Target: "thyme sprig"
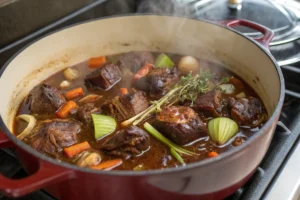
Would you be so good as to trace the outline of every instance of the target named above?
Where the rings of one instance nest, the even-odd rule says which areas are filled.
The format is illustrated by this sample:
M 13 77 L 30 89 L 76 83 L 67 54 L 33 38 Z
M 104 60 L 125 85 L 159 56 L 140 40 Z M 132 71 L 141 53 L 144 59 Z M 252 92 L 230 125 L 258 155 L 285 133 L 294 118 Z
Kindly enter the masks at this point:
M 190 74 L 184 77 L 181 77 L 181 79 L 178 84 L 182 86 L 182 87 L 177 97 L 178 101 L 182 102 L 187 101 L 191 101 L 191 105 L 192 107 L 194 103 L 197 98 L 198 94 L 202 94 L 208 92 L 213 89 L 209 86 L 209 82 L 213 77 L 214 79 L 214 74 L 207 70 L 206 70 L 195 76 L 194 77 Z
M 154 112 L 160 112 L 162 106 L 167 105 L 172 105 L 178 102 L 190 101 L 191 102 L 190 106 L 193 106 L 196 100 L 198 95 L 211 91 L 221 84 L 230 79 L 224 78 L 217 84 L 212 80 L 216 75 L 207 70 L 206 71 L 202 71 L 198 74 L 196 76 L 192 76 L 192 74 L 188 74 L 187 76 L 182 76 L 178 83 L 164 96 L 160 99 L 156 101 L 150 102 L 153 104 L 142 112 L 135 116 L 121 123 L 123 126 L 127 126 L 131 124 L 136 125 L 142 121 L 150 114 Z

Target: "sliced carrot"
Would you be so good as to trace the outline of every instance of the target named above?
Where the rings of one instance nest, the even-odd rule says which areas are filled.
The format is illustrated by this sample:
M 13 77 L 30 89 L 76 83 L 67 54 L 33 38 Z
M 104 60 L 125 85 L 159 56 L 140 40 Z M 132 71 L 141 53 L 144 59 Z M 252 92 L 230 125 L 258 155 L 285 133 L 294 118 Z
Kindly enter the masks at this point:
M 244 89 L 244 85 L 242 81 L 237 78 L 233 77 L 229 80 L 229 83 L 233 84 L 235 87 L 241 90 Z
M 127 88 L 120 88 L 120 93 L 124 95 L 124 94 L 128 94 L 129 93 Z
M 77 104 L 73 101 L 69 101 L 61 107 L 56 113 L 57 117 L 61 118 L 65 118 L 69 115 L 70 111 L 76 108 L 78 108 Z
M 219 155 L 217 152 L 211 151 L 213 152 L 208 153 L 208 157 L 215 157 Z
M 101 57 L 90 58 L 89 62 L 88 63 L 89 68 L 96 68 L 100 67 L 106 63 L 106 58 L 105 56 L 101 56 Z
M 134 76 L 132 80 L 132 84 L 133 83 L 137 80 L 145 76 L 146 75 L 151 71 L 152 71 L 153 67 L 153 64 L 147 62 L 144 66 L 140 68 Z
M 86 140 L 85 142 L 79 143 L 72 146 L 71 146 L 64 148 L 64 152 L 66 155 L 66 156 L 70 158 L 76 155 L 85 150 L 90 148 L 90 146 L 88 142 Z
M 80 88 L 76 88 L 69 91 L 65 93 L 65 97 L 69 100 L 79 97 L 83 96 L 84 94 L 83 88 L 79 87 Z
M 91 167 L 92 169 L 99 170 L 110 170 L 122 164 L 122 160 L 120 159 L 115 159 L 113 160 L 109 160 L 101 163 L 97 165 Z

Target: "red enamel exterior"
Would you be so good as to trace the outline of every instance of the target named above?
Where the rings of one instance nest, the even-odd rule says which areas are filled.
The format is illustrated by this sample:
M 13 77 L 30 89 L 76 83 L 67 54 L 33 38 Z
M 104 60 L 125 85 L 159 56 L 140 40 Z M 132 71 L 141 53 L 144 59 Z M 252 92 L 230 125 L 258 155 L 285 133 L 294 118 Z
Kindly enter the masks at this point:
M 220 191 L 208 194 L 196 195 L 185 195 L 178 193 L 167 192 L 155 187 L 149 185 L 144 177 L 129 177 L 95 176 L 92 174 L 77 172 L 72 170 L 59 167 L 40 160 L 37 158 L 22 150 L 17 148 L 16 152 L 28 173 L 32 175 L 20 180 L 10 180 L 0 175 L 0 189 L 7 195 L 13 197 L 19 197 L 41 188 L 45 189 L 50 193 L 57 198 L 66 200 L 83 199 L 101 199 L 112 200 L 131 199 L 135 200 L 142 199 L 170 199 L 179 200 L 183 199 L 194 200 L 209 200 L 219 200 L 231 194 L 243 185 L 250 178 L 254 171 L 247 175 L 243 180 Z M 2 144 L 3 139 L 7 139 L 3 133 L 0 133 L 1 137 L 0 144 Z
M 250 174 L 238 183 L 215 193 L 200 195 L 183 195 L 179 193 L 173 193 L 164 191 L 149 185 L 145 177 L 128 177 L 96 176 L 90 174 L 66 170 L 64 171 L 58 167 L 50 167 L 52 171 L 43 170 L 42 174 L 39 175 L 40 179 L 40 184 L 49 185 L 45 187 L 47 191 L 57 198 L 65 200 L 84 199 L 98 199 L 115 200 L 130 199 L 134 200 L 143 199 L 149 200 L 156 199 L 172 199 L 179 200 L 183 199 L 192 200 L 210 200 L 217 200 L 222 199 L 235 191 L 239 188 L 250 178 L 253 173 Z M 29 164 L 26 162 L 40 162 L 28 153 L 19 151 L 18 154 L 22 156 L 21 160 L 25 165 L 28 171 L 32 170 L 33 172 L 38 169 L 32 169 L 33 164 Z M 27 193 L 29 188 L 24 188 L 18 193 L 12 194 L 12 196 L 18 196 Z M 56 182 L 52 182 L 47 179 L 43 179 L 46 177 L 51 177 L 56 173 Z M 27 180 L 27 184 L 24 180 L 24 185 L 33 184 L 32 180 Z
M 237 19 L 239 20 L 231 20 L 220 22 L 220 24 L 228 27 L 243 26 L 256 30 L 262 33 L 264 35 L 260 38 L 256 38 L 255 40 L 265 47 L 267 49 L 269 49 L 269 44 L 273 38 L 274 36 L 274 32 L 266 27 L 248 20 L 241 20 Z
M 174 173 L 166 177 L 160 176 L 157 182 L 152 179 L 157 180 L 157 176 L 128 176 L 106 175 L 97 175 L 90 173 L 83 172 L 57 166 L 42 160 L 34 156 L 20 148 L 16 147 L 16 153 L 27 172 L 32 175 L 20 180 L 13 180 L 0 176 L 0 189 L 5 195 L 13 197 L 19 197 L 39 189 L 45 189 L 51 194 L 59 199 L 68 200 L 83 199 L 88 200 L 93 199 L 124 200 L 129 199 L 136 200 L 143 199 L 147 200 L 158 199 L 168 199 L 207 200 L 220 200 L 233 193 L 245 183 L 251 176 L 266 152 L 272 137 L 272 129 L 276 124 L 274 123 L 271 129 L 258 140 L 249 148 L 244 149 L 237 155 L 238 159 L 234 156 L 220 162 L 216 162 L 209 166 L 209 170 L 215 171 L 220 170 L 225 166 L 231 169 L 233 177 L 237 171 L 241 171 L 239 164 L 245 164 L 247 161 L 256 163 L 256 165 L 249 174 L 240 173 L 240 182 L 234 183 L 228 178 L 228 184 L 224 189 L 205 194 L 201 194 L 201 188 L 199 188 L 199 194 L 193 195 L 184 195 L 185 184 L 194 187 L 199 183 L 207 180 L 202 179 L 207 173 L 208 167 L 196 168 L 187 172 Z M 173 183 L 185 183 L 179 184 L 182 188 L 175 192 L 168 192 L 179 185 Z M 222 178 L 222 174 L 217 173 L 213 180 L 217 181 Z M 1 132 L 1 138 L 7 141 Z M 6 144 L 1 142 L 0 144 Z
M 0 191 L 8 196 L 17 197 L 27 194 L 39 189 L 44 189 L 57 198 L 65 200 L 86 200 L 95 199 L 118 200 L 129 199 L 133 200 L 144 199 L 149 200 L 153 199 L 192 200 L 217 200 L 222 199 L 236 191 L 239 188 L 250 178 L 263 158 L 270 144 L 279 114 L 277 113 L 275 120 L 267 127 L 263 133 L 246 148 L 242 148 L 239 152 L 229 157 L 209 163 L 209 166 L 205 165 L 175 172 L 145 175 L 120 175 L 111 173 L 101 174 L 87 172 L 54 164 L 29 153 L 22 148 L 23 143 L 14 146 L 19 159 L 28 173 L 28 177 L 18 180 L 12 180 L 0 175 Z M 235 20 L 233 21 L 222 22 L 223 25 L 230 27 L 241 25 L 249 27 L 259 31 L 265 35 L 257 40 L 266 48 L 273 37 L 273 32 L 255 23 L 243 20 Z M 207 184 L 212 184 L 225 177 L 226 183 L 221 189 L 217 189 L 208 193 L 203 191 L 200 185 Z M 12 134 L 8 131 L 4 133 L 0 133 L 0 148 L 12 147 L 13 145 L 6 135 Z

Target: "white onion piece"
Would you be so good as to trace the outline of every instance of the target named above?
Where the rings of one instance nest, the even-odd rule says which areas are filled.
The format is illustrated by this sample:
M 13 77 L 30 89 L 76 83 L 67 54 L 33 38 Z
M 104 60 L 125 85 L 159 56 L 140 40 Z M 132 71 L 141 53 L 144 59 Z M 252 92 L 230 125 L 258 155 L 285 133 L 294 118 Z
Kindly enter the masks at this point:
M 60 83 L 60 88 L 66 88 L 70 86 L 71 84 L 69 81 L 65 80 Z
M 234 93 L 235 89 L 235 86 L 232 84 L 222 84 L 217 87 L 220 88 L 222 92 L 226 94 L 230 94 Z
M 95 152 L 89 153 L 91 152 L 83 152 L 80 156 L 80 157 L 76 164 L 80 167 L 88 167 L 96 165 L 100 163 L 101 159 L 101 158 L 100 154 L 99 154 Z
M 68 68 L 64 71 L 64 75 L 66 79 L 71 80 L 77 79 L 79 77 L 79 73 L 76 69 Z
M 231 119 L 229 118 L 223 117 L 219 117 L 213 119 L 208 122 L 208 130 L 210 138 L 218 145 L 223 145 L 226 143 L 233 137 L 238 133 L 239 128 L 237 123 Z
M 244 92 L 240 92 L 242 93 L 237 94 L 236 97 L 239 98 L 245 98 L 246 96 Z
M 27 127 L 23 130 L 23 132 L 18 135 L 17 138 L 21 140 L 22 140 L 30 134 L 31 134 L 31 132 L 36 124 L 36 118 L 31 115 L 26 114 L 22 114 L 22 115 L 17 116 L 17 119 L 21 119 L 27 122 L 28 123 Z
M 199 70 L 199 63 L 197 59 L 191 56 L 185 56 L 181 58 L 178 64 L 178 68 L 181 72 L 183 75 L 184 73 L 184 75 L 189 73 L 192 72 L 192 73 L 200 71 Z

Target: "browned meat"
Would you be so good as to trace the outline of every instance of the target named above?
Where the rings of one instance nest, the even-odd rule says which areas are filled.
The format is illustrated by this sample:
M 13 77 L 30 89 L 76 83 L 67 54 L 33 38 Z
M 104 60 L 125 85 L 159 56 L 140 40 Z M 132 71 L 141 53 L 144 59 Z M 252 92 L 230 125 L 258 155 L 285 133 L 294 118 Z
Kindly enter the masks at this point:
M 94 103 L 86 103 L 79 107 L 78 112 L 77 110 L 77 115 L 79 119 L 83 122 L 90 123 L 92 122 L 92 119 L 91 114 L 95 113 L 99 113 L 101 109 L 97 107 L 96 107 Z
M 49 154 L 56 157 L 58 151 L 61 151 L 65 147 L 73 145 L 77 142 L 77 135 L 81 130 L 81 123 L 75 120 L 71 119 L 55 119 L 49 120 L 42 121 L 32 130 L 32 134 L 28 137 L 29 143 L 33 148 L 40 152 Z
M 116 65 L 111 63 L 107 63 L 109 64 L 106 64 L 100 68 L 97 69 L 91 73 L 86 76 L 85 81 L 86 85 L 91 87 L 98 88 L 106 90 L 108 90 L 121 80 L 121 73 L 119 67 Z
M 214 116 L 217 117 L 221 115 L 222 107 L 222 95 L 220 91 L 216 90 L 217 91 L 212 91 L 198 96 L 193 106 L 192 107 L 197 111 L 201 111 L 208 112 Z M 190 102 L 186 102 L 183 104 L 187 105 L 190 105 Z
M 40 84 L 33 88 L 29 94 L 28 99 L 28 100 L 30 104 L 29 110 L 30 108 L 31 113 L 40 114 L 52 114 L 56 112 L 62 105 L 66 103 L 66 100 L 61 91 L 60 91 L 56 88 L 46 84 Z
M 172 106 L 164 108 L 157 116 L 156 119 L 153 123 L 154 127 L 155 127 L 163 134 L 171 140 L 177 144 L 182 145 L 190 143 L 199 138 L 207 136 L 208 131 L 205 124 L 201 120 L 199 117 L 191 108 L 183 106 Z
M 116 156 L 120 156 L 125 158 L 127 159 L 131 157 L 133 155 L 138 155 L 145 151 L 149 148 L 150 142 L 150 138 L 148 134 L 142 129 L 136 126 L 130 126 L 129 128 L 118 131 L 114 136 L 106 141 L 101 145 L 100 149 L 105 150 L 108 154 Z
M 146 62 L 152 63 L 153 65 L 154 61 L 154 58 L 151 52 L 130 52 L 123 55 L 119 58 L 119 62 L 120 66 L 121 69 L 125 68 L 129 68 L 132 72 L 136 73 Z
M 120 97 L 120 101 L 125 108 L 128 112 L 128 116 L 127 117 L 129 118 L 143 111 L 148 108 L 149 104 L 145 93 L 141 91 L 137 91 L 137 92 L 131 94 L 121 95 Z
M 143 111 L 147 108 L 149 104 L 145 93 L 141 91 L 137 92 L 119 96 L 117 96 L 111 100 L 104 103 L 102 107 L 102 112 L 109 115 L 113 116 L 117 121 L 122 121 L 130 118 Z
M 266 115 L 262 104 L 260 100 L 256 98 L 252 97 L 246 98 L 236 99 L 232 97 L 230 97 L 229 102 L 230 102 L 231 110 L 231 116 L 239 125 L 254 126 L 261 123 Z
M 153 98 L 157 99 L 163 96 L 169 91 L 170 87 L 174 85 L 179 79 L 179 74 L 178 69 L 174 67 L 173 69 L 166 68 L 158 69 L 154 69 L 147 75 L 135 81 L 134 85 L 137 89 L 149 92 L 151 98 Z

